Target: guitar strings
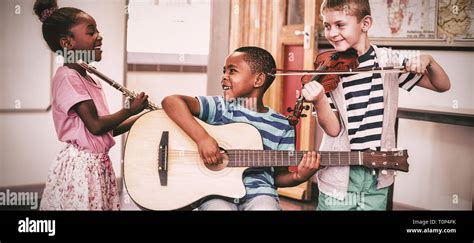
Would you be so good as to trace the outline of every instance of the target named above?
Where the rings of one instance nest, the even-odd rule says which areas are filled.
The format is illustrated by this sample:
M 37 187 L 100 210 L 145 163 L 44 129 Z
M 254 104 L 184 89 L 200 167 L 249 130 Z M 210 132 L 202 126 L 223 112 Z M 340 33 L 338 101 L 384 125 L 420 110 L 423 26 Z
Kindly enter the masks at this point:
M 255 157 L 263 157 L 267 158 L 280 157 L 287 157 L 289 156 L 285 153 L 286 151 L 279 153 L 267 153 L 269 154 L 264 153 L 255 155 L 255 154 L 243 152 L 239 153 L 240 152 L 230 152 L 228 151 L 224 153 L 229 156 L 239 156 L 243 157 L 248 156 Z M 329 158 L 336 160 L 339 158 L 344 159 L 352 158 L 356 159 L 360 159 L 358 154 L 348 154 L 344 153 L 332 155 L 329 152 L 325 153 L 318 152 L 322 158 Z M 176 150 L 174 151 L 168 152 L 169 155 L 197 155 L 200 154 L 196 151 L 182 151 Z M 396 155 L 370 155 L 373 157 L 380 157 L 382 158 L 384 157 L 389 158 L 398 156 Z M 303 152 L 299 153 L 295 155 L 301 157 L 305 153 Z

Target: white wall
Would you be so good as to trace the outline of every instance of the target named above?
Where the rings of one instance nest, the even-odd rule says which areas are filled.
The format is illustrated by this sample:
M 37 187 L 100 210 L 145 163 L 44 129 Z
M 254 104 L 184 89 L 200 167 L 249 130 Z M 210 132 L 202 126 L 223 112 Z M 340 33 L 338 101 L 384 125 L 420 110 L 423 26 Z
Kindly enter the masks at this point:
M 28 0 L 19 0 L 15 1 L 0 1 L 0 47 L 2 58 L 0 58 L 0 74 L 1 78 L 0 101 L 0 109 L 41 109 L 46 110 L 50 103 L 50 86 L 48 85 L 52 75 L 52 68 L 50 60 L 52 55 L 43 40 L 42 43 L 41 23 L 33 12 L 34 1 Z M 25 38 L 13 38 L 19 33 L 25 33 Z M 31 96 L 28 90 L 35 90 L 36 96 Z M 32 72 L 30 67 L 38 68 Z M 29 80 L 36 80 L 36 82 L 29 82 Z M 22 49 L 26 51 L 18 51 Z
M 4 164 L 5 158 L 4 160 L 5 148 L 4 139 L 1 139 L 6 135 L 4 134 L 5 128 L 3 119 L 0 118 L 0 185 L 4 185 L 5 178 L 4 174 L 5 169 L 4 168 Z
M 231 4 L 230 0 L 211 1 L 211 24 L 212 26 L 210 36 L 209 60 L 207 72 L 208 73 L 207 92 L 208 95 L 222 95 L 221 79 L 222 77 L 222 67 L 225 63 L 225 59 L 229 54 L 229 49 L 230 15 Z
M 394 190 L 394 202 L 425 209 L 436 210 L 472 210 L 472 190 L 474 173 L 473 168 L 474 159 L 471 153 L 474 143 L 474 128 L 468 127 L 410 120 L 400 119 L 398 141 L 398 147 L 408 149 L 410 168 L 409 173 L 401 173 L 396 179 Z M 443 93 L 438 93 L 417 87 L 410 92 L 400 91 L 399 102 L 399 107 L 415 108 L 422 109 L 474 114 L 474 85 L 473 81 L 474 75 L 474 52 L 446 51 L 425 51 L 433 56 L 443 67 L 450 78 L 452 86 L 450 91 Z
M 139 92 L 144 92 L 149 96 L 149 100 L 161 107 L 161 100 L 166 96 L 176 94 L 192 96 L 206 95 L 207 73 L 184 73 L 162 72 L 128 72 L 127 77 L 127 86 L 131 90 Z
M 0 186 L 9 186 L 33 184 L 40 184 L 46 181 L 49 166 L 62 146 L 57 140 L 52 120 L 51 112 L 41 112 L 39 113 L 0 113 L 0 135 L 1 158 L 0 169 Z M 68 6 L 80 8 L 94 17 L 98 23 L 98 27 L 104 39 L 102 61 L 96 65 L 98 69 L 120 83 L 124 82 L 125 34 L 125 0 L 115 0 L 93 1 L 89 0 L 67 1 L 58 1 L 59 7 Z M 122 98 L 120 93 L 104 84 L 104 88 L 111 112 L 116 111 L 121 108 Z M 117 143 L 110 152 L 116 174 L 120 174 L 120 160 L 122 144 L 120 137 L 116 137 Z M 18 39 L 29 38 L 32 34 L 37 32 L 38 25 L 32 24 L 30 28 L 36 28 L 31 30 L 18 28 L 15 32 L 9 34 L 10 38 Z M 30 52 L 29 48 L 46 48 L 43 39 L 38 45 L 25 48 L 18 48 L 18 55 L 24 55 L 27 63 L 27 57 Z M 36 89 L 27 90 L 33 98 L 36 94 Z M 33 9 L 22 9 L 27 14 L 32 14 Z M 30 66 L 31 72 L 35 72 L 36 66 Z M 34 84 L 38 81 L 33 79 L 27 81 Z M 0 89 L 6 84 L 0 83 Z
M 399 98 L 399 107 L 418 108 L 422 108 L 432 110 L 436 110 L 440 109 L 449 110 L 453 112 L 461 112 L 455 109 L 470 109 L 474 114 L 474 52 L 460 51 L 423 51 L 420 53 L 427 53 L 433 56 L 438 63 L 443 67 L 450 78 L 452 86 L 450 91 L 443 93 L 438 93 L 425 89 L 416 87 L 410 92 L 401 91 Z M 461 111 L 462 113 L 466 113 L 468 111 Z
M 401 173 L 396 177 L 396 181 L 394 189 L 394 202 L 430 210 L 472 210 L 471 192 L 473 173 L 473 166 L 474 160 L 472 156 L 472 150 L 474 143 L 474 127 L 468 127 L 427 122 L 401 119 L 399 125 L 399 135 L 398 146 L 404 148 L 408 149 L 410 168 L 409 173 Z

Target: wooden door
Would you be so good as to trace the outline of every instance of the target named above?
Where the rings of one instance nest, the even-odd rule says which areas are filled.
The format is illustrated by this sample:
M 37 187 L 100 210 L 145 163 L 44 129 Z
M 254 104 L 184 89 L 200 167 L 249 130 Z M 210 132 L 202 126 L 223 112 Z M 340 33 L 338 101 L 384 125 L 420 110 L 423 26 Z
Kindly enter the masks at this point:
M 287 0 L 287 19 L 286 23 L 283 27 L 279 37 L 280 41 L 280 45 L 283 50 L 284 55 L 280 57 L 284 69 L 313 69 L 313 61 L 317 54 L 317 31 L 320 25 L 319 20 L 319 11 L 320 1 L 308 0 Z M 315 118 L 311 114 L 311 110 L 304 112 L 308 117 L 302 118 L 296 128 L 297 134 L 296 146 L 298 150 L 315 150 L 316 122 Z M 293 108 L 296 101 L 296 97 L 295 90 L 301 90 L 301 77 L 297 76 L 285 76 L 282 80 L 283 85 L 282 96 L 284 97 L 283 102 L 283 112 L 286 116 L 290 114 L 287 110 L 288 107 Z M 283 188 L 279 189 L 279 194 L 295 198 L 307 200 L 311 200 L 311 180 L 293 188 Z

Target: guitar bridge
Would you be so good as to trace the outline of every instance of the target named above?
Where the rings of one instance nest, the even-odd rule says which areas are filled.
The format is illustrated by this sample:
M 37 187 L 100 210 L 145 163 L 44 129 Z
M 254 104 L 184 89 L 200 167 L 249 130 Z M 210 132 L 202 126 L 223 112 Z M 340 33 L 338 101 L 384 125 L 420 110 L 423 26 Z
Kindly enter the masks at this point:
M 168 154 L 168 142 L 169 132 L 165 130 L 162 134 L 159 146 L 158 153 L 158 170 L 160 181 L 161 186 L 167 186 L 167 174 Z

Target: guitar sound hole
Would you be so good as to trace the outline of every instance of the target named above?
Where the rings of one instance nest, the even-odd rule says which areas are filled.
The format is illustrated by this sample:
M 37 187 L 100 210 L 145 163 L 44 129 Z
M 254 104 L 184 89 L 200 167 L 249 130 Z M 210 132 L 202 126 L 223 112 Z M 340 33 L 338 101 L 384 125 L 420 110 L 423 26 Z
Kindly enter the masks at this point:
M 212 165 L 204 164 L 206 167 L 207 168 L 212 171 L 220 171 L 226 168 L 228 164 L 229 160 L 228 155 L 223 151 L 221 151 L 223 158 L 223 162 L 219 164 Z

